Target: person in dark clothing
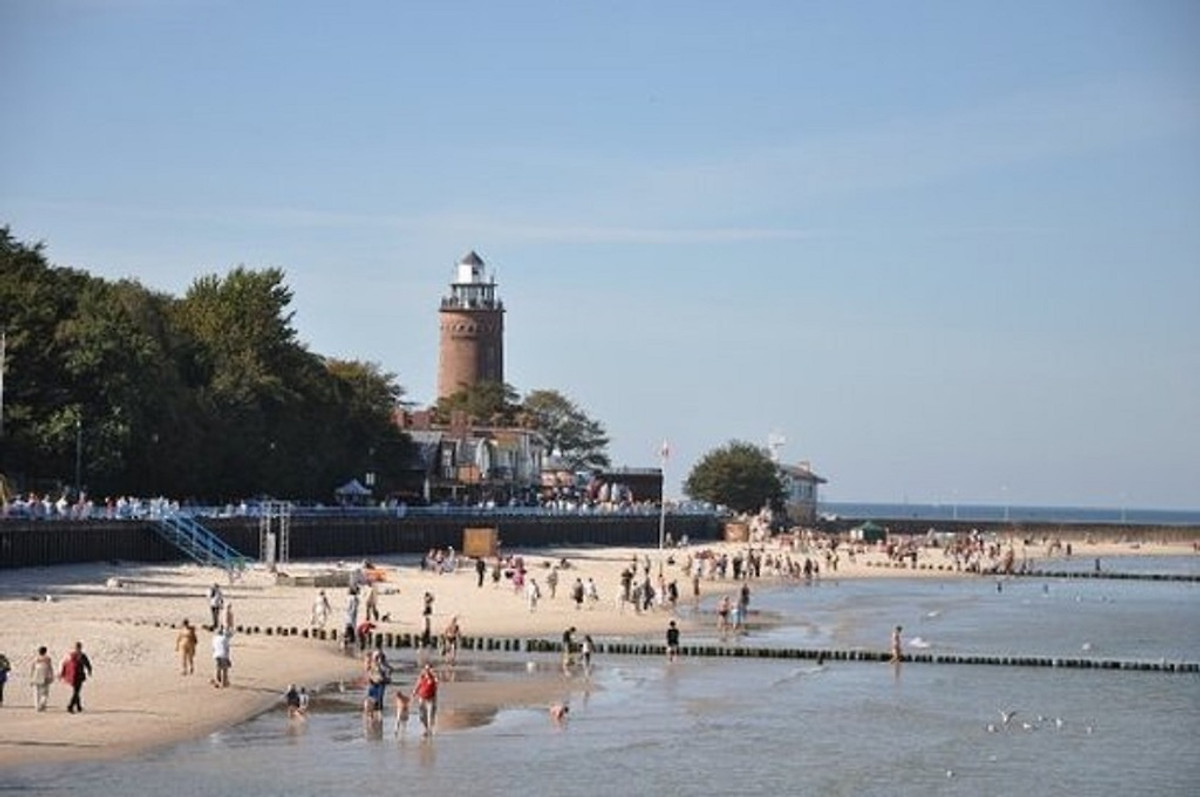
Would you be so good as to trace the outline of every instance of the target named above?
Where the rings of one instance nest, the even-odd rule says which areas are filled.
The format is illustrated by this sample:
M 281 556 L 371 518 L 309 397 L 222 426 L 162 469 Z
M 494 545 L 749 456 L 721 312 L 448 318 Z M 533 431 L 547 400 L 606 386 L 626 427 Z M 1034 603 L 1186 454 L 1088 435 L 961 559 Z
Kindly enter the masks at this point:
M 83 651 L 81 642 L 76 642 L 74 649 L 64 660 L 60 676 L 63 681 L 71 685 L 73 692 L 67 708 L 69 713 L 82 712 L 81 695 L 82 686 L 92 672 L 92 666 L 88 657 Z
M 677 658 L 679 654 L 680 640 L 680 633 L 675 621 L 673 620 L 669 622 L 666 634 L 666 652 L 669 661 L 674 662 Z

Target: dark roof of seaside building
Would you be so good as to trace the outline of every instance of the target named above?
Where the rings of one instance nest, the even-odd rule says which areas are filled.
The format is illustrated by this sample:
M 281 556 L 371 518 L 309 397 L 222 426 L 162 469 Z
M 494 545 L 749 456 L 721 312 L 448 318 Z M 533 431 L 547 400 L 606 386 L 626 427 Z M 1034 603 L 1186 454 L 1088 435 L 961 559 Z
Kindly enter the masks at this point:
M 826 479 L 814 473 L 811 468 L 804 464 L 792 465 L 780 463 L 778 468 L 792 477 L 820 484 L 828 483 Z
M 475 265 L 484 265 L 483 261 L 475 251 L 471 250 L 461 258 L 459 262 L 460 264 Z

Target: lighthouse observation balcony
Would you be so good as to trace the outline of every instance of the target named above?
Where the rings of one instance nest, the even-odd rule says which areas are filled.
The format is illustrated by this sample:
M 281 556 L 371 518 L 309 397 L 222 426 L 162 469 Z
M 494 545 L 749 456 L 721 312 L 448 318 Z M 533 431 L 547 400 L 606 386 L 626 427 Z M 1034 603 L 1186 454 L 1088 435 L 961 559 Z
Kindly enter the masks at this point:
M 442 298 L 440 305 L 441 310 L 481 310 L 504 311 L 503 302 L 494 296 L 472 295 L 457 295 L 453 294 Z

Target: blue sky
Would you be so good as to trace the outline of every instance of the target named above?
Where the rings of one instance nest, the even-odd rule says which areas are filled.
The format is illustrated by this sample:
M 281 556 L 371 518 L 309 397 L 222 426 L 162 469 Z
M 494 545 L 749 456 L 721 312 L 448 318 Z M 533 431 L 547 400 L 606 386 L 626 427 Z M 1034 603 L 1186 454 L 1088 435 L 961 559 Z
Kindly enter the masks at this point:
M 507 308 L 506 379 L 520 391 L 557 388 L 606 425 L 618 464 L 655 465 L 661 440 L 670 439 L 669 493 L 704 453 L 734 438 L 764 444 L 772 430 L 785 436 L 784 460 L 811 460 L 832 500 L 1200 507 L 1200 47 L 1200 5 L 1186 0 L 1011 2 L 192 2 L 188 0 L 0 0 L 0 219 L 22 240 L 45 240 L 51 261 L 181 295 L 195 278 L 243 265 L 286 269 L 300 338 L 317 353 L 372 361 L 397 374 L 412 401 L 430 402 L 436 381 L 437 307 L 459 255 L 475 248 L 496 272 Z

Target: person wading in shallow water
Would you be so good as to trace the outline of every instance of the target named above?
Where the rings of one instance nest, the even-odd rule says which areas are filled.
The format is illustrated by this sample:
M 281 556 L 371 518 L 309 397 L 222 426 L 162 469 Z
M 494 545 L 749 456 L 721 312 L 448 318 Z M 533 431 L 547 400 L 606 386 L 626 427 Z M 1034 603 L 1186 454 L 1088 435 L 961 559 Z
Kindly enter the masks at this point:
M 431 664 L 426 663 L 422 669 L 413 688 L 412 696 L 417 702 L 419 719 L 423 727 L 423 734 L 427 737 L 432 736 L 437 714 L 437 702 L 438 680 Z
M 898 625 L 894 628 L 891 637 L 891 663 L 899 663 L 902 658 L 902 643 L 901 639 L 902 627 Z

